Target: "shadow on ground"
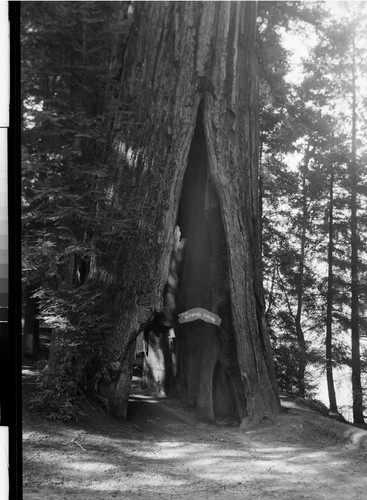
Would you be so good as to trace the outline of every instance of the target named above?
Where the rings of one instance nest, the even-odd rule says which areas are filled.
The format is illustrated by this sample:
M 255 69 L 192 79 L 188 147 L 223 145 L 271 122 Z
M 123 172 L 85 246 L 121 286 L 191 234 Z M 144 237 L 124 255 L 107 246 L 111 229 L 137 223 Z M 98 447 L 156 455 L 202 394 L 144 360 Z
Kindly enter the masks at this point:
M 131 396 L 127 421 L 116 420 L 91 406 L 87 422 L 69 423 L 49 421 L 24 410 L 24 499 L 108 499 L 112 498 L 177 499 L 250 499 L 278 498 L 283 500 L 314 499 L 362 500 L 367 490 L 366 469 L 366 451 L 354 448 L 338 435 L 331 436 L 319 422 L 319 416 L 300 408 L 291 407 L 275 421 L 244 432 L 233 426 L 218 426 L 201 420 L 194 411 L 170 399 L 161 400 L 140 390 L 135 384 L 135 391 Z M 34 377 L 34 370 L 28 366 L 25 377 Z

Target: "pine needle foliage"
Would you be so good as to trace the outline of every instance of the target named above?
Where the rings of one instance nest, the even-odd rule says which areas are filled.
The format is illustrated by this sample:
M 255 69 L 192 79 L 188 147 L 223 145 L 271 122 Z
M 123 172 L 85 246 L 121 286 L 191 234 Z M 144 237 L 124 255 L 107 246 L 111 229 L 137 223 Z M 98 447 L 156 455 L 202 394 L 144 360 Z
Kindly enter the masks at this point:
M 106 249 L 119 244 L 131 229 L 127 214 L 120 212 L 106 187 L 110 172 L 98 153 L 107 140 L 103 120 L 105 92 L 111 77 L 111 49 L 119 22 L 120 2 L 22 2 L 21 12 L 22 174 L 22 253 L 24 282 L 32 285 L 39 307 L 39 318 L 53 331 L 53 346 L 57 359 L 49 360 L 50 369 L 41 380 L 42 392 L 32 403 L 33 407 L 43 407 L 51 418 L 75 418 L 78 413 L 76 402 L 86 388 L 85 371 L 98 349 L 98 339 L 113 321 L 106 306 L 113 279 L 105 269 L 104 260 Z

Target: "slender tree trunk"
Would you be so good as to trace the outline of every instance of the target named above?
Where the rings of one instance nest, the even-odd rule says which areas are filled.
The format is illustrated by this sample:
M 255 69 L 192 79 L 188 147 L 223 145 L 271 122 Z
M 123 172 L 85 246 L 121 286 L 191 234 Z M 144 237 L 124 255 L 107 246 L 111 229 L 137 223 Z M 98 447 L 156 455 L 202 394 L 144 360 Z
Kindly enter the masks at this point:
M 308 215 L 307 210 L 307 188 L 306 184 L 307 170 L 307 164 L 306 164 L 302 179 L 302 219 L 301 240 L 301 244 L 299 266 L 297 293 L 297 309 L 295 319 L 295 324 L 298 344 L 299 354 L 298 379 L 298 395 L 301 397 L 305 397 L 305 373 L 307 361 L 306 354 L 306 344 L 302 324 L 303 292 L 304 294 L 304 269 L 305 249 L 306 239 L 307 219 Z
M 259 159 L 259 198 L 259 207 L 260 229 L 260 243 L 261 255 L 263 252 L 263 243 L 262 239 L 263 233 L 263 216 L 264 194 L 265 190 L 264 183 L 264 178 L 263 155 L 263 144 L 264 140 L 262 136 L 263 136 L 263 132 L 261 132 L 260 135 Z
M 267 307 L 265 313 L 265 317 L 268 322 L 275 300 L 274 293 L 274 291 L 276 278 L 277 274 L 279 274 L 277 267 L 274 267 L 272 274 L 271 284 L 269 292 L 269 295 Z
M 236 341 L 241 390 L 245 393 L 248 417 L 255 421 L 278 412 L 279 404 L 270 345 L 265 326 L 261 268 L 257 162 L 258 158 L 258 118 L 255 52 L 256 2 L 136 2 L 136 16 L 125 55 L 120 89 L 119 106 L 111 109 L 110 118 L 111 140 L 106 159 L 114 168 L 109 187 L 112 199 L 132 215 L 133 224 L 118 252 L 108 256 L 103 264 L 113 281 L 110 286 L 111 312 L 116 318 L 116 329 L 106 336 L 104 354 L 105 364 L 119 363 L 122 371 L 113 381 L 101 379 L 100 392 L 111 401 L 111 409 L 120 415 L 125 413 L 131 378 L 125 368 L 135 336 L 163 309 L 163 292 L 168 278 L 174 231 L 177 223 L 183 181 L 194 131 L 197 126 L 202 126 L 207 150 L 208 176 L 218 195 L 225 240 L 229 273 L 230 315 Z
M 338 413 L 334 383 L 332 363 L 332 318 L 333 296 L 333 217 L 334 201 L 333 197 L 334 183 L 334 177 L 333 166 L 331 166 L 330 173 L 329 196 L 329 231 L 328 254 L 328 277 L 327 300 L 326 338 L 326 371 L 330 410 L 331 413 Z
M 25 315 L 24 320 L 23 343 L 23 353 L 28 355 L 33 356 L 37 355 L 39 351 L 39 323 L 37 319 L 38 310 L 37 305 L 37 300 L 31 297 L 35 290 L 31 286 L 27 285 L 25 292 Z
M 353 403 L 353 417 L 354 423 L 360 424 L 364 423 L 362 394 L 361 377 L 360 357 L 359 308 L 359 267 L 358 244 L 358 202 L 357 198 L 358 184 L 358 170 L 356 156 L 356 123 L 357 119 L 356 106 L 356 75 L 355 44 L 355 32 L 353 27 L 352 40 L 352 137 L 351 160 L 349 169 L 350 173 L 351 197 L 350 204 L 351 216 L 350 214 L 351 236 L 351 329 L 352 351 L 352 381 Z

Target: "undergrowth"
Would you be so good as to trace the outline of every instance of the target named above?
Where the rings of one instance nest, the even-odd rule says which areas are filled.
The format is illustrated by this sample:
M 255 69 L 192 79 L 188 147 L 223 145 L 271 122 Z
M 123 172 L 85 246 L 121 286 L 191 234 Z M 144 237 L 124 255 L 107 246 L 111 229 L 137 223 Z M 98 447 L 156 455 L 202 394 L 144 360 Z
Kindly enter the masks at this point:
M 41 375 L 32 393 L 25 401 L 26 408 L 41 414 L 46 418 L 52 420 L 61 420 L 66 421 L 73 420 L 78 421 L 82 418 L 86 418 L 87 414 L 85 410 L 85 395 L 76 387 L 71 385 L 70 383 L 61 388 L 60 380 L 50 382 L 43 380 Z
M 87 417 L 86 406 L 87 408 L 87 393 L 85 383 L 85 365 L 93 354 L 94 350 L 92 346 L 94 342 L 76 342 L 73 344 L 64 336 L 62 336 L 55 341 L 53 357 L 53 363 L 49 363 L 43 371 L 37 370 L 37 365 L 33 368 L 38 371 L 35 383 L 29 386 L 25 380 L 25 407 L 31 411 L 35 411 L 41 414 L 47 419 L 68 421 L 73 420 L 77 421 Z

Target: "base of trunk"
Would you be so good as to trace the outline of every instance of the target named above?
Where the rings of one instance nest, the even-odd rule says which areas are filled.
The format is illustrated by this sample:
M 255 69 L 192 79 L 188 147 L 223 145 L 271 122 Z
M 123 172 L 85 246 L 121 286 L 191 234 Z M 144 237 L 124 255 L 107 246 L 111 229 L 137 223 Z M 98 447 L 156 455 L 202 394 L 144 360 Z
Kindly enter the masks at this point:
M 108 401 L 108 412 L 115 417 L 126 419 L 128 402 L 131 386 L 133 370 L 133 366 L 135 355 L 135 345 L 129 349 L 123 361 L 119 366 L 118 374 L 112 374 L 113 370 L 109 367 L 104 370 L 102 381 L 99 384 L 98 393 Z M 110 381 L 111 376 L 115 378 Z

